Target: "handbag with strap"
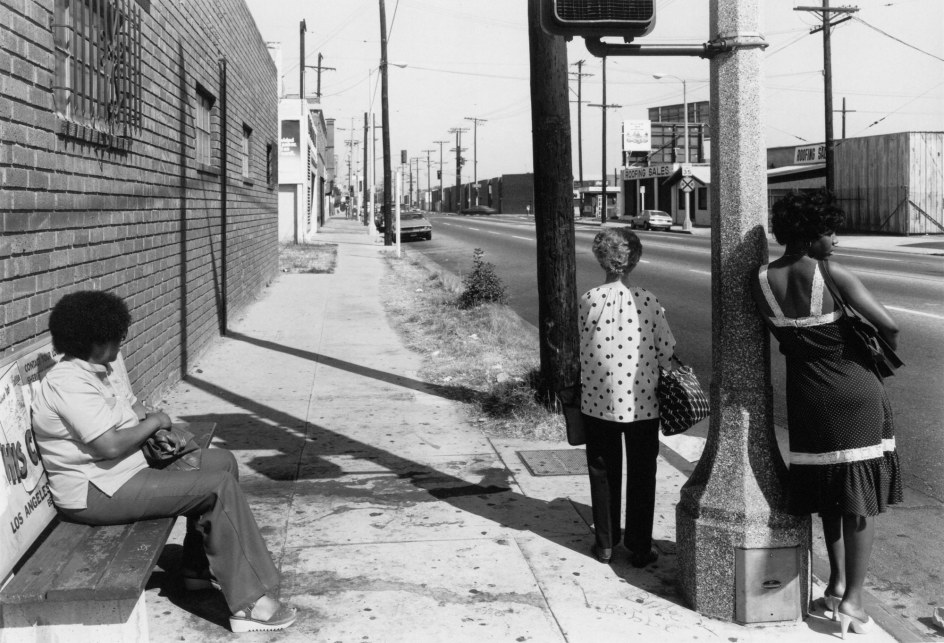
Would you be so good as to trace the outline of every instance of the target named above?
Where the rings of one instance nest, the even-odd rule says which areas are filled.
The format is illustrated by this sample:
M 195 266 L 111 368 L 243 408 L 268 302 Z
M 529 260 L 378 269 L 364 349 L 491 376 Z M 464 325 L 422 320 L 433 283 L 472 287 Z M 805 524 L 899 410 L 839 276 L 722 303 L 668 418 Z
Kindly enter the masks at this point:
M 657 389 L 657 394 L 660 410 L 660 427 L 663 434 L 669 436 L 686 431 L 710 414 L 710 406 L 708 398 L 702 389 L 691 367 L 684 365 L 678 357 L 673 355 L 673 359 L 680 366 L 674 370 L 667 370 L 660 368 L 660 377 Z
M 558 393 L 558 399 L 562 408 L 566 425 L 567 439 L 568 443 L 572 446 L 579 446 L 586 443 L 586 436 L 584 422 L 581 410 L 581 385 L 580 383 L 561 389 Z
M 202 458 L 202 452 L 192 433 L 180 426 L 174 425 L 168 431 L 177 438 L 176 442 L 183 445 L 174 451 L 166 450 L 164 444 L 159 442 L 152 436 L 142 444 L 141 449 L 150 467 L 157 469 L 172 469 L 184 471 L 200 470 Z
M 838 308 L 842 311 L 844 323 L 850 330 L 854 342 L 865 356 L 869 365 L 881 379 L 894 375 L 894 370 L 904 365 L 902 361 L 878 330 L 858 315 L 844 300 L 840 294 L 830 273 L 828 261 L 822 260 L 820 265 L 825 284 Z

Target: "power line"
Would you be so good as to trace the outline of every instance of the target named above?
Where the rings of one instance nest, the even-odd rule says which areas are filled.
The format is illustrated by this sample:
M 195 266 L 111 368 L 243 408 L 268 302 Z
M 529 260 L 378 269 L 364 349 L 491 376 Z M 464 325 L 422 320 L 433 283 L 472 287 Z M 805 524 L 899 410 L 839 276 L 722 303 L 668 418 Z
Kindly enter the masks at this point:
M 944 62 L 944 58 L 924 50 L 916 46 L 904 41 L 857 17 L 853 16 L 852 18 L 858 22 L 872 29 L 885 36 L 919 52 L 927 55 L 940 61 Z

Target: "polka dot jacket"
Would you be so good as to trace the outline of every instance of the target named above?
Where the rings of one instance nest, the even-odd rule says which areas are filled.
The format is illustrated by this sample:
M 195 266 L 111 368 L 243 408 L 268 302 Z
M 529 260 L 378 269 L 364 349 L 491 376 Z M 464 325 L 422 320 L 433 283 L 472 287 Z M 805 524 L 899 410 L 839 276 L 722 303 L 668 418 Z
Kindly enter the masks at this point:
M 657 298 L 644 288 L 627 288 L 620 280 L 591 289 L 579 299 L 580 352 L 582 392 L 581 409 L 585 415 L 606 420 L 626 423 L 659 417 L 659 410 L 656 392 L 659 376 L 659 366 L 669 370 L 675 339 L 665 317 L 665 312 Z

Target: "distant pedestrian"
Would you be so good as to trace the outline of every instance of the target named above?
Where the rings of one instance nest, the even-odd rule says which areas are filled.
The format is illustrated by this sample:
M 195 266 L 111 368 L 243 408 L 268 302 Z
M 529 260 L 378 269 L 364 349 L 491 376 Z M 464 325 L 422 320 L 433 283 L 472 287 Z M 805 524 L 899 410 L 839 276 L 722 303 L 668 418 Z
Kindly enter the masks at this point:
M 63 357 L 45 376 L 32 403 L 33 428 L 46 469 L 54 503 L 66 520 L 91 525 L 113 525 L 181 515 L 187 517 L 187 530 L 183 545 L 182 577 L 187 590 L 219 586 L 232 613 L 228 621 L 234 632 L 280 630 L 295 622 L 295 610 L 284 605 L 273 595 L 279 584 L 279 575 L 237 480 L 238 468 L 234 457 L 227 449 L 208 449 L 203 452 L 198 470 L 151 469 L 140 448 L 152 435 L 167 452 L 178 452 L 184 446 L 170 430 L 172 420 L 161 410 L 146 407 L 133 393 L 120 351 L 132 318 L 123 299 L 103 291 L 79 291 L 64 296 L 54 307 L 48 323 L 54 347 Z
M 605 228 L 594 237 L 592 250 L 605 274 L 605 283 L 586 292 L 579 300 L 581 387 L 581 410 L 586 428 L 586 454 L 589 474 L 595 537 L 592 553 L 600 562 L 610 562 L 614 547 L 621 542 L 622 504 L 621 497 L 623 441 L 626 447 L 627 461 L 625 546 L 631 551 L 630 564 L 642 568 L 658 559 L 658 552 L 651 547 L 655 498 L 657 458 L 659 450 L 659 407 L 656 394 L 661 366 L 669 371 L 676 341 L 666 320 L 664 310 L 655 295 L 630 283 L 629 276 L 641 257 L 642 247 L 636 234 L 626 228 Z
M 874 516 L 885 511 L 888 505 L 902 502 L 902 485 L 891 410 L 884 384 L 865 354 L 855 345 L 827 284 L 830 275 L 843 300 L 874 325 L 893 348 L 897 345 L 898 328 L 893 318 L 850 271 L 829 259 L 837 242 L 835 233 L 845 217 L 828 192 L 787 195 L 773 206 L 772 228 L 777 241 L 786 247 L 782 257 L 760 268 L 753 282 L 755 297 L 763 317 L 786 359 L 787 377 L 786 398 L 790 447 L 789 510 L 796 515 L 820 513 L 831 570 L 823 602 L 840 621 L 843 637 L 850 624 L 855 632 L 865 632 L 873 623 L 863 609 L 862 595 L 874 534 Z

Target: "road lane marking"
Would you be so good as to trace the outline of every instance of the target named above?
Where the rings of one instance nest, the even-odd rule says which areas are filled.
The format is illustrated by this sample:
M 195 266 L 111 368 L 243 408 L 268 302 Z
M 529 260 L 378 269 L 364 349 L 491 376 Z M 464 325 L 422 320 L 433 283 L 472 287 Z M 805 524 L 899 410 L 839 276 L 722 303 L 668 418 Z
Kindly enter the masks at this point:
M 876 257 L 844 253 L 837 252 L 836 255 L 843 257 L 866 259 L 871 260 L 893 262 L 906 263 L 907 260 L 888 258 Z
M 941 320 L 944 320 L 944 316 L 939 315 L 900 307 L 886 305 L 885 307 L 890 310 L 891 310 L 923 316 L 930 317 Z
M 527 237 L 519 236 L 515 235 L 511 235 L 510 234 L 511 238 L 526 240 L 529 241 L 534 241 L 534 239 Z
M 698 269 L 689 269 L 689 272 L 691 272 L 708 275 L 710 276 L 712 274 L 711 271 L 702 270 Z

